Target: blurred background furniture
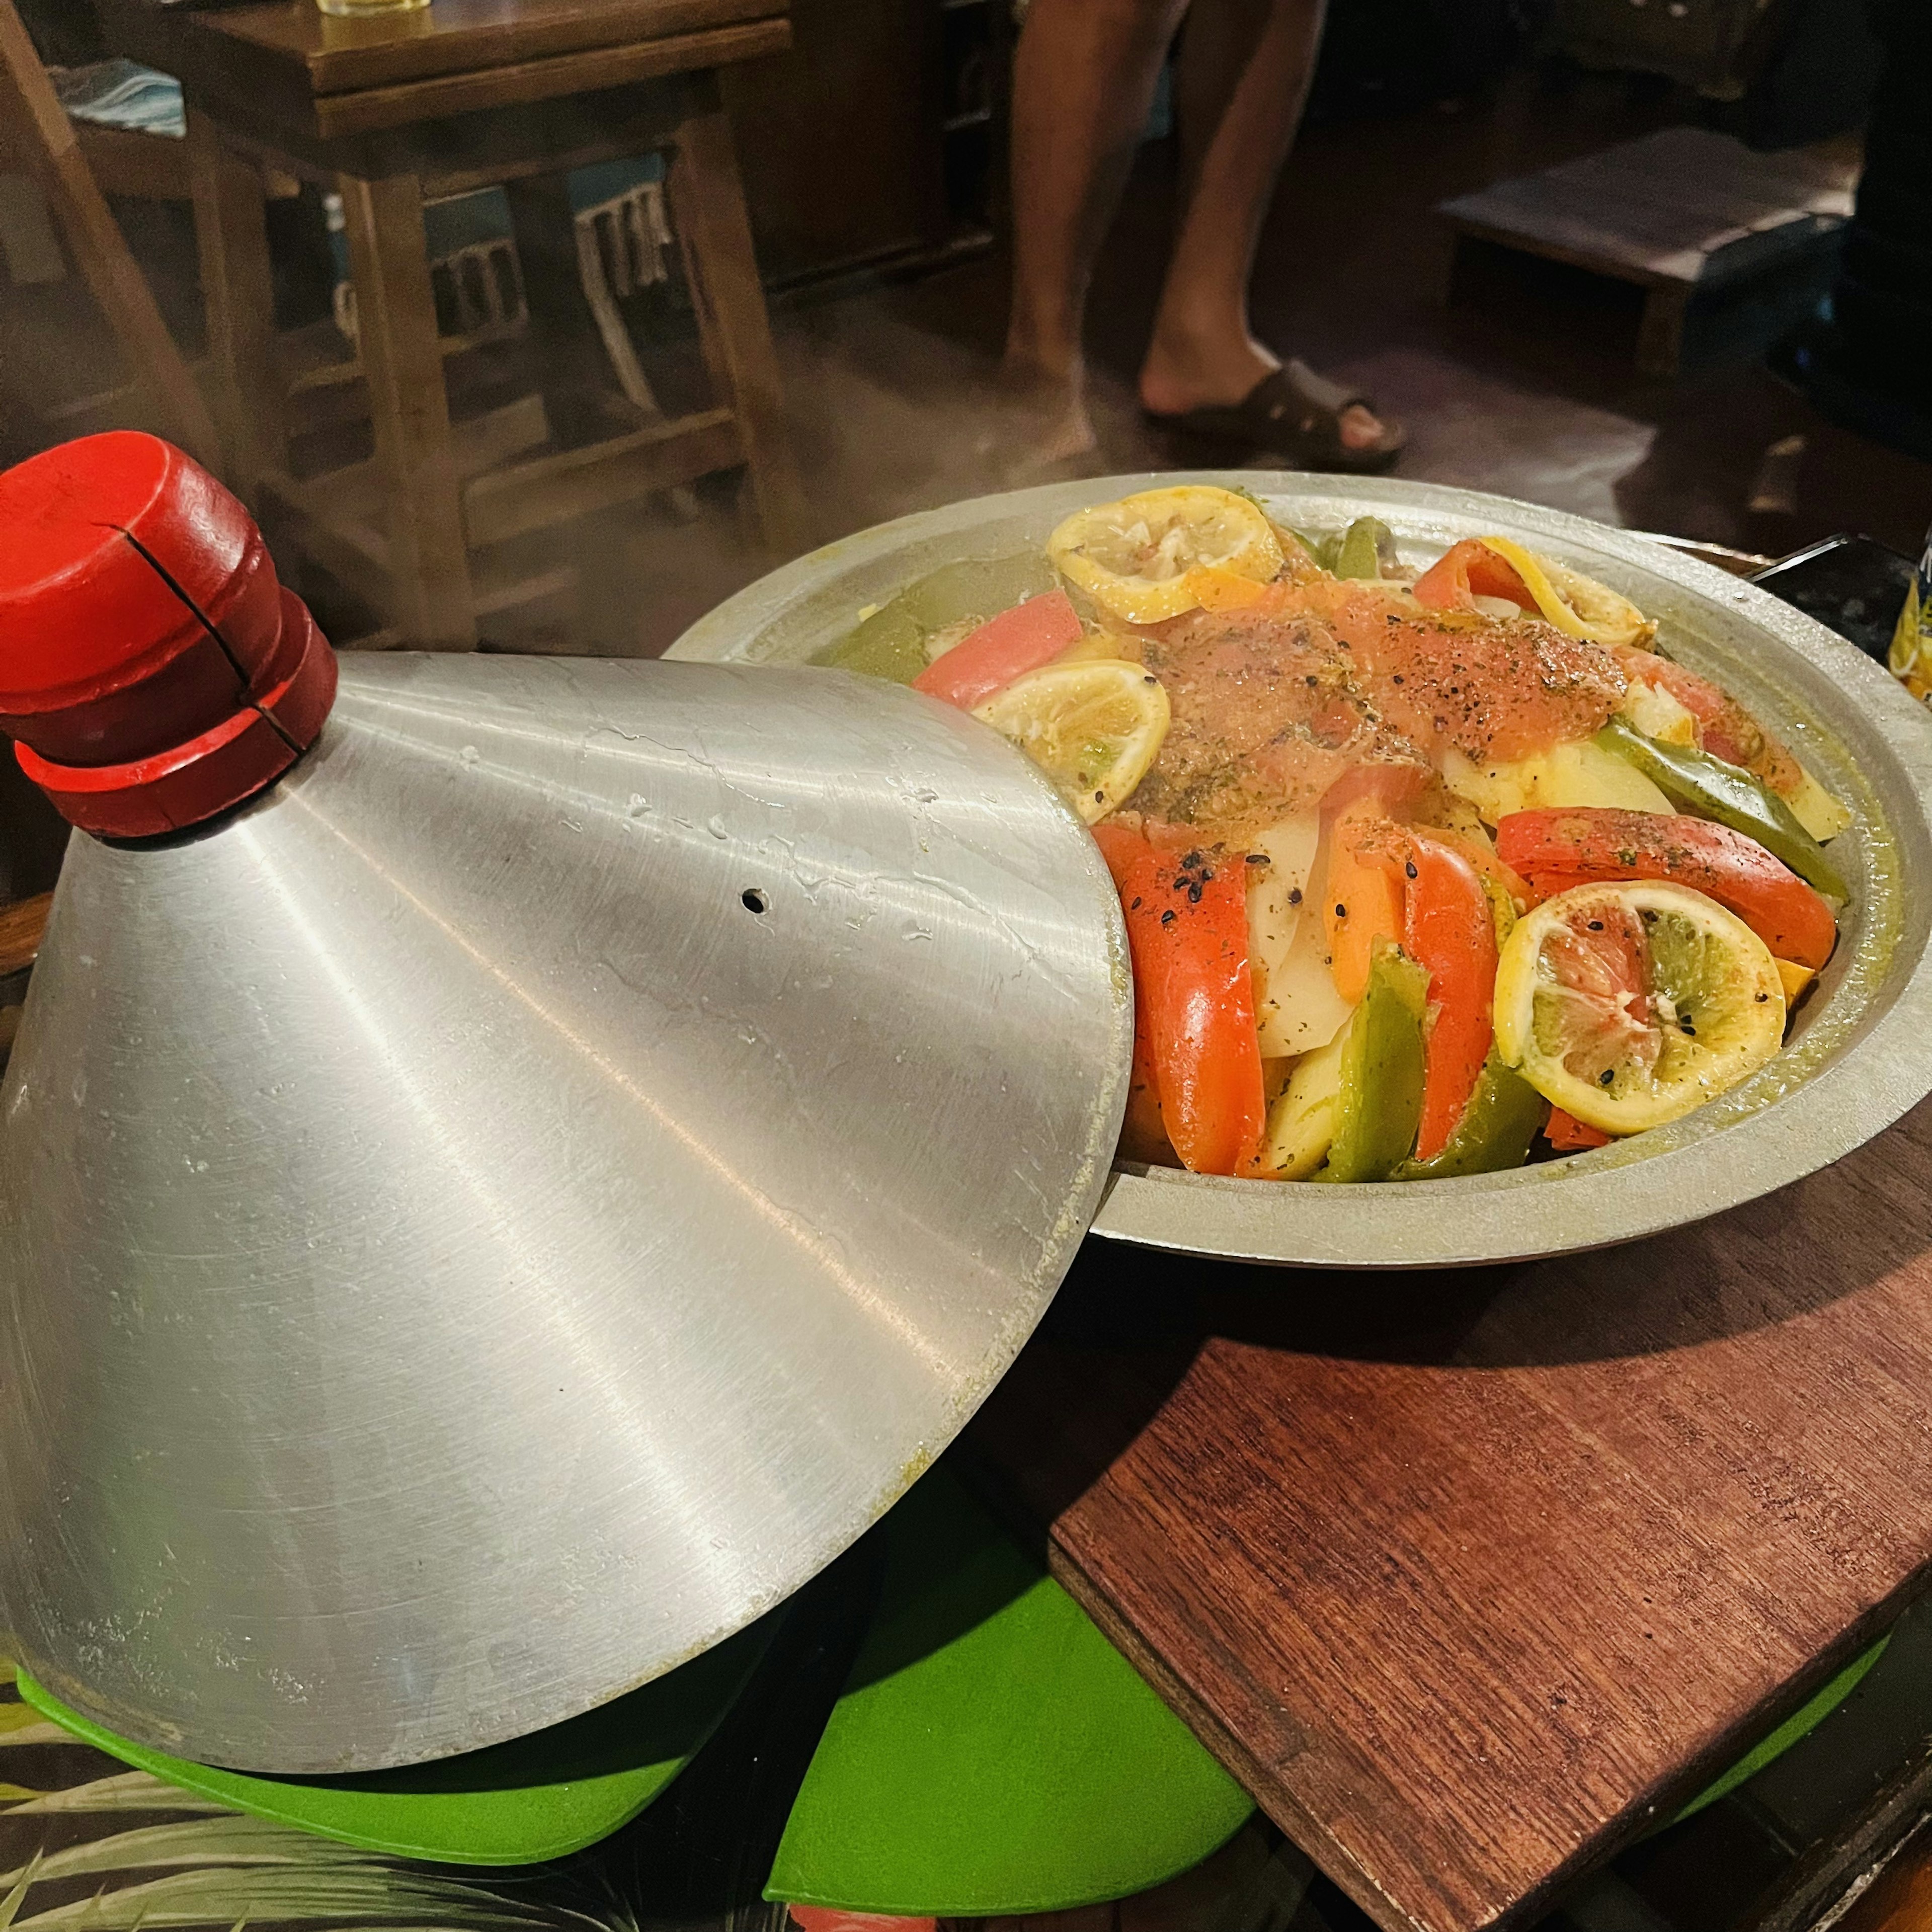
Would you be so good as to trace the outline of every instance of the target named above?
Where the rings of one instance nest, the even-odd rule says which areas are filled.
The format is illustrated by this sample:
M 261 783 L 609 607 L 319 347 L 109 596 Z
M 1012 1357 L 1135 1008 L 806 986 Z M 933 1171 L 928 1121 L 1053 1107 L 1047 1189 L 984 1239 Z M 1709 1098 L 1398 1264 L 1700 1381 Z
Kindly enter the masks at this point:
M 166 196 L 182 178 L 169 143 L 148 136 L 96 128 L 79 130 L 64 110 L 12 0 L 0 0 L 0 166 L 16 169 L 32 179 L 54 213 L 67 245 L 111 328 L 133 377 L 146 386 L 174 440 L 206 461 L 217 460 L 218 439 L 206 403 L 102 195 L 103 176 L 125 193 Z
M 793 0 L 793 48 L 772 60 L 734 68 L 723 76 L 724 96 L 736 133 L 754 236 L 768 286 L 789 291 L 860 272 L 901 275 L 928 272 L 990 248 L 1004 208 L 1005 124 L 1016 9 L 1008 0 Z
M 109 0 L 103 22 L 119 50 L 183 81 L 209 335 L 230 454 L 228 472 L 292 548 L 373 595 L 395 642 L 460 650 L 476 643 L 478 614 L 554 587 L 556 557 L 504 571 L 474 555 L 722 470 L 742 467 L 766 544 L 782 554 L 806 543 L 804 502 L 784 433 L 776 370 L 718 70 L 785 46 L 790 29 L 772 0 L 521 0 L 510 9 L 479 0 L 447 0 L 429 13 L 381 16 L 346 34 L 305 0 L 236 11 L 178 14 L 143 0 Z M 376 447 L 369 463 L 298 481 L 288 464 L 288 395 L 278 366 L 261 184 L 263 166 L 280 166 L 339 193 Z M 568 178 L 574 171 L 659 152 L 668 158 L 663 186 L 711 390 L 709 404 L 670 421 L 608 381 L 606 340 L 584 278 Z M 432 203 L 500 186 L 513 213 L 546 449 L 530 456 L 531 409 L 452 430 L 424 212 Z
M 1675 128 L 1444 201 L 1439 210 L 1464 239 L 1570 264 L 1643 289 L 1646 301 L 1635 352 L 1640 373 L 1665 378 L 1677 374 L 1692 313 L 1754 301 L 1772 316 L 1763 340 L 1812 304 L 1829 278 L 1838 232 L 1850 215 L 1858 165 L 1856 151 L 1803 148 L 1772 154 L 1756 154 L 1734 137 L 1704 128 Z

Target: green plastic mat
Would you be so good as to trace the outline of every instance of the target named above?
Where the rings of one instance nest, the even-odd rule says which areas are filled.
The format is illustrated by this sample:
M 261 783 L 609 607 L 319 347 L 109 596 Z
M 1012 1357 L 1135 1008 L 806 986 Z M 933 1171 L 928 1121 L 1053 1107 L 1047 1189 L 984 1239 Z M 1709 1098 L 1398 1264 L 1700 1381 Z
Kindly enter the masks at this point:
M 1877 1662 L 1890 1642 L 1889 1632 L 1832 1679 L 1796 1712 L 1683 1808 L 1669 1822 L 1681 1822 L 1725 1796 L 1803 1739 L 1846 1700 Z
M 943 1466 L 921 1480 L 886 1521 L 888 1552 L 880 1600 L 791 1810 L 765 1892 L 770 1899 L 916 1916 L 986 1916 L 1053 1911 L 1144 1891 L 1196 1864 L 1224 1844 L 1252 1813 L 1252 1803 L 1059 1586 L 992 1521 Z
M 374 1852 L 480 1867 L 526 1864 L 566 1856 L 601 1840 L 640 1813 L 676 1778 L 737 1698 L 776 1629 L 770 1616 L 662 1678 L 574 1719 L 510 1742 L 434 1762 L 373 1773 L 308 1778 L 260 1775 L 200 1765 L 123 1738 L 67 1707 L 21 1669 L 16 1677 L 21 1698 L 87 1743 L 175 1785 L 266 1819 Z

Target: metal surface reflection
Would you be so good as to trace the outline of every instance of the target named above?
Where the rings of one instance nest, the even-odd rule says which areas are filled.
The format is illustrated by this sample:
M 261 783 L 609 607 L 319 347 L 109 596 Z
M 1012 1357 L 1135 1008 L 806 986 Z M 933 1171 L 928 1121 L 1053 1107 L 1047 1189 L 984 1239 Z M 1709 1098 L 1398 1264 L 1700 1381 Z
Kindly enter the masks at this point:
M 672 1667 L 778 1600 L 860 1534 L 955 1432 L 1018 1349 L 1055 1288 L 1105 1184 L 1124 1093 L 1131 1018 L 1118 907 L 1093 845 L 1024 760 L 983 728 L 927 700 L 837 676 L 675 665 L 403 656 L 345 659 L 340 702 L 320 745 L 280 787 L 226 823 L 160 848 L 112 848 L 76 835 L 0 1109 L 0 1347 L 10 1371 L 0 1421 L 0 1580 L 16 1655 L 62 1698 L 121 1732 L 188 1756 L 249 1768 L 320 1772 L 391 1765 L 476 1747 L 554 1722 Z

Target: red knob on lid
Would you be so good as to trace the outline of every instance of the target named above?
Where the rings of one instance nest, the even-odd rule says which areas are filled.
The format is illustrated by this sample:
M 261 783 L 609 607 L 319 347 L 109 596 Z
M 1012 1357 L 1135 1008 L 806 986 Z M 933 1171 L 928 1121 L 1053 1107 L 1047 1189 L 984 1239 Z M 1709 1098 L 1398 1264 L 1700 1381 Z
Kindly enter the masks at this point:
M 180 451 L 145 434 L 117 431 L 65 444 L 0 475 L 0 727 L 17 740 L 20 763 L 74 823 L 97 833 L 140 836 L 196 823 L 252 795 L 286 768 L 317 734 L 334 694 L 334 658 L 304 606 L 280 586 L 258 530 L 239 501 Z

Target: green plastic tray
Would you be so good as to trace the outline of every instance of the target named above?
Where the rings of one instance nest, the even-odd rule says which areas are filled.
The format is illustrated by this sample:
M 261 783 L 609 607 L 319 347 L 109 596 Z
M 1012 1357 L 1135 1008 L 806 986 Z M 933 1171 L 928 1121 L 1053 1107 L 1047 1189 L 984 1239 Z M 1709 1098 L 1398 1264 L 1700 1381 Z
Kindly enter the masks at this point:
M 924 1478 L 886 1521 L 888 1552 L 880 1601 L 792 1809 L 766 1888 L 770 1899 L 916 1916 L 986 1916 L 1053 1911 L 1109 1900 L 1145 1889 L 1195 1865 L 1226 1841 L 1252 1813 L 1252 1803 L 1065 1592 L 986 1515 L 943 1466 Z
M 770 1616 L 662 1678 L 574 1719 L 508 1743 L 429 1763 L 375 1773 L 310 1778 L 282 1778 L 231 1771 L 184 1760 L 124 1738 L 65 1706 L 22 1669 L 16 1678 L 21 1698 L 88 1744 L 168 1782 L 245 1812 L 374 1852 L 465 1865 L 513 1866 L 562 1857 L 598 1841 L 634 1817 L 671 1784 L 735 1702 L 776 1629 Z
M 1822 1687 L 1814 1696 L 1682 1809 L 1669 1822 L 1681 1822 L 1726 1796 L 1804 1738 L 1848 1697 L 1882 1656 L 1891 1640 L 1888 1632 Z

